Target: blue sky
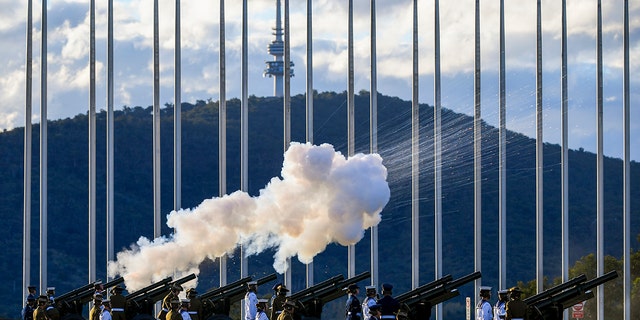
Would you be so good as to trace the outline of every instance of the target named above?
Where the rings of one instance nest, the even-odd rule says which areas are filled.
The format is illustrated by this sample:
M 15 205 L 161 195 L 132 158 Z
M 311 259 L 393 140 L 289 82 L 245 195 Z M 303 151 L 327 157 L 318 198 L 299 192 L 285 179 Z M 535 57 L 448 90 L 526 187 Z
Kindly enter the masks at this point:
M 88 104 L 89 0 L 55 0 L 48 3 L 48 119 L 60 119 L 86 112 Z M 596 1 L 568 0 L 568 47 L 569 147 L 596 151 Z M 152 101 L 152 0 L 114 0 L 115 48 L 114 64 L 115 106 L 150 106 Z M 535 1 L 505 1 L 506 51 L 507 128 L 535 137 L 535 72 L 536 32 Z M 182 0 L 181 7 L 182 101 L 218 100 L 218 1 Z M 440 1 L 442 84 L 442 106 L 471 116 L 473 112 L 474 20 L 474 0 Z M 411 100 L 411 56 L 412 0 L 378 0 L 377 19 L 378 92 Z M 25 126 L 25 51 L 26 1 L 0 0 L 0 60 L 0 128 L 7 129 Z M 314 87 L 319 91 L 344 91 L 347 87 L 347 1 L 315 0 L 313 9 L 314 19 Z M 607 156 L 622 157 L 622 20 L 623 0 L 608 0 L 602 2 L 604 81 L 604 151 Z M 544 140 L 551 143 L 560 143 L 560 1 L 546 0 L 542 2 L 543 38 L 543 76 Z M 275 0 L 249 0 L 249 93 L 258 96 L 270 96 L 273 90 L 271 79 L 262 77 L 264 61 L 273 59 L 266 52 L 275 20 Z M 498 125 L 498 25 L 499 1 L 481 1 L 482 116 L 490 125 Z M 640 160 L 639 89 L 640 75 L 640 3 L 630 0 L 631 92 L 631 157 Z M 174 102 L 174 1 L 160 0 L 161 104 Z M 420 103 L 433 104 L 433 1 L 419 1 L 420 35 Z M 240 97 L 241 1 L 226 1 L 227 55 L 227 98 Z M 368 90 L 370 76 L 369 47 L 369 1 L 355 1 L 355 88 Z M 295 76 L 292 80 L 292 94 L 304 93 L 306 73 L 306 1 L 291 1 L 292 57 L 296 65 Z M 106 104 L 106 1 L 97 1 L 97 109 L 104 109 Z M 33 91 L 33 122 L 40 122 L 40 91 L 41 3 L 34 0 Z

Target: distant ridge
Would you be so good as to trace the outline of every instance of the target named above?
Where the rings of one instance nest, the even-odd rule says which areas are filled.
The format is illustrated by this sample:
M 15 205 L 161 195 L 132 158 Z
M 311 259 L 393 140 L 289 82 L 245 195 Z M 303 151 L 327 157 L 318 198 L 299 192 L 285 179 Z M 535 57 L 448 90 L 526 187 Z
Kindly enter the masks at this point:
M 49 283 L 60 294 L 87 283 L 87 184 L 88 178 L 87 115 L 78 115 L 72 118 L 50 121 L 48 145 Z M 410 288 L 411 136 L 411 103 L 395 97 L 378 95 L 378 149 L 388 170 L 391 195 L 380 225 L 380 281 L 395 283 L 398 294 Z M 115 112 L 115 248 L 127 248 L 141 236 L 152 237 L 153 186 L 152 181 L 152 107 L 126 107 Z M 444 109 L 442 113 L 442 154 L 443 262 L 445 274 L 461 275 L 473 272 L 473 118 Z M 507 283 L 535 279 L 535 140 L 514 132 L 507 132 L 507 204 L 508 262 Z M 0 212 L 7 231 L 4 238 L 0 280 L 8 289 L 0 293 L 0 317 L 18 318 L 23 301 L 22 288 L 23 127 L 0 133 Z M 184 208 L 197 206 L 202 200 L 218 195 L 218 111 L 216 102 L 182 103 L 182 203 Z M 273 177 L 279 175 L 283 157 L 282 98 L 251 96 L 249 102 L 249 193 L 256 194 Z M 569 155 L 570 259 L 572 264 L 581 257 L 595 251 L 596 186 L 594 153 L 572 150 Z M 482 188 L 483 226 L 483 283 L 497 286 L 498 200 L 498 130 L 483 123 L 483 181 Z M 432 106 L 421 105 L 421 167 L 420 238 L 421 282 L 433 281 L 433 215 Z M 561 185 L 560 146 L 544 144 L 545 274 L 552 278 L 560 274 Z M 346 93 L 322 92 L 314 96 L 314 144 L 329 143 L 346 155 Z M 605 157 L 605 253 L 619 258 L 622 254 L 622 160 Z M 98 279 L 105 279 L 105 161 L 105 128 L 106 112 L 97 114 L 97 151 Z M 228 101 L 227 138 L 227 189 L 230 193 L 240 188 L 240 100 Z M 162 217 L 172 210 L 173 108 L 169 106 L 161 110 L 162 158 Z M 33 126 L 32 221 L 32 283 L 38 283 L 39 172 L 38 135 L 39 125 Z M 316 282 L 340 273 L 346 274 L 346 249 L 334 245 L 315 260 Z M 356 98 L 356 152 L 369 153 L 369 92 L 362 91 Z M 291 98 L 292 141 L 305 141 L 305 96 L 298 95 Z M 632 217 L 640 217 L 640 165 L 632 161 Z M 198 286 L 207 289 L 217 284 L 217 263 L 204 263 Z M 251 258 L 251 274 L 272 273 L 270 254 Z M 357 247 L 357 269 L 369 269 L 368 234 Z M 303 268 L 294 264 L 294 292 L 304 285 Z M 633 234 L 640 234 L 640 221 L 633 219 L 631 229 Z M 163 224 L 163 234 L 170 234 L 170 230 Z M 633 241 L 631 246 L 637 250 L 639 242 Z M 271 293 L 265 286 L 260 293 Z

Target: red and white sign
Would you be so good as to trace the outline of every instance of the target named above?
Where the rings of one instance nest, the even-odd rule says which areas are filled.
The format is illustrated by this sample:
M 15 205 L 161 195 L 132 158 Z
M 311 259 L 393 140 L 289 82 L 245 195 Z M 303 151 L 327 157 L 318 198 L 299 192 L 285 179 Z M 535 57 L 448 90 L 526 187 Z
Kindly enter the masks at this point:
M 584 318 L 584 302 L 580 302 L 572 306 L 572 318 L 579 319 Z

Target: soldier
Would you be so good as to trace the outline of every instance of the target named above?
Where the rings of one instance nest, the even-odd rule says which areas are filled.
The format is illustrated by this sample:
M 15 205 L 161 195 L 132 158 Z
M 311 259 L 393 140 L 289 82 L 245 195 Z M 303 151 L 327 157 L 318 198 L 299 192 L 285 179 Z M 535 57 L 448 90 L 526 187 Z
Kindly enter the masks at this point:
M 181 313 L 180 314 L 181 302 L 177 296 L 176 297 L 170 300 L 169 303 L 169 310 L 165 315 L 167 320 L 183 320 Z
M 182 316 L 182 320 L 191 320 L 190 314 L 189 313 L 190 299 L 182 299 L 181 302 L 180 315 Z
M 162 308 L 157 317 L 158 319 L 162 320 L 166 320 L 166 316 L 169 311 L 171 308 L 171 301 L 175 299 L 178 303 L 178 308 L 180 303 L 179 298 L 179 293 L 184 289 L 178 284 L 174 284 L 171 288 L 170 292 L 167 294 L 163 300 L 162 304 Z
M 267 317 L 266 311 L 268 300 L 266 299 L 258 299 L 258 303 L 256 305 L 257 311 L 256 315 L 255 320 L 269 320 L 268 315 Z
M 28 300 L 29 297 L 32 297 L 34 301 L 36 301 L 38 297 L 37 298 L 36 290 L 36 286 L 30 285 L 26 288 L 28 289 L 28 294 L 25 300 Z
M 489 300 L 491 297 L 491 287 L 485 286 L 481 286 L 479 295 L 482 301 L 478 302 L 476 308 L 476 320 L 493 320 L 493 313 L 490 301 Z
M 293 301 L 286 301 L 283 305 L 283 309 L 282 313 L 278 316 L 277 320 L 293 320 L 294 318 L 295 309 L 296 305 Z
M 126 313 L 125 315 L 126 307 L 126 298 L 122 294 L 124 288 L 119 285 L 117 285 L 111 289 L 111 298 L 110 296 L 111 304 L 111 314 L 113 320 L 126 320 Z
M 358 320 L 362 319 L 362 307 L 357 296 L 359 292 L 359 288 L 357 284 L 352 284 L 347 287 L 348 297 L 346 304 L 345 309 L 346 320 Z
M 498 300 L 495 305 L 494 308 L 494 320 L 504 320 L 506 315 L 506 303 L 508 300 L 508 290 L 499 290 L 498 293 Z
M 280 284 L 276 286 L 276 296 L 272 297 L 271 306 L 270 319 L 274 320 L 282 313 L 283 309 L 283 305 L 286 300 L 286 296 L 289 291 L 284 284 Z
M 255 320 L 257 310 L 256 305 L 258 301 L 256 293 L 257 291 L 257 281 L 251 281 L 247 283 L 248 289 L 247 287 L 247 292 L 245 295 L 245 320 Z
M 366 286 L 365 288 L 365 292 L 366 296 L 363 301 L 362 306 L 362 312 L 365 320 L 369 320 L 372 316 L 372 315 L 373 314 L 369 313 L 370 307 L 377 304 L 377 298 L 376 286 L 371 285 L 373 286 Z
M 60 315 L 58 310 L 55 306 L 55 287 L 48 287 L 46 291 L 48 299 L 48 303 L 46 309 L 46 313 L 47 317 L 51 320 L 58 320 L 60 319 Z
M 94 293 L 99 293 L 103 295 L 103 297 L 106 296 L 106 295 L 103 284 L 101 280 L 96 280 L 98 281 L 94 282 Z
M 102 320 L 112 320 L 112 315 L 111 310 L 112 310 L 111 306 L 111 301 L 110 299 L 106 299 L 102 301 L 102 312 L 100 315 L 99 319 Z
M 392 297 L 392 293 L 393 287 L 391 284 L 385 283 L 382 286 L 382 293 L 383 297 L 377 300 L 377 304 L 381 305 L 381 319 L 396 319 L 396 314 L 400 308 L 400 303 L 396 299 Z
M 27 298 L 25 306 L 22 310 L 21 314 L 23 320 L 33 320 L 33 314 L 36 307 L 37 309 L 35 296 L 32 296 L 30 293 Z
M 514 287 L 509 289 L 509 293 L 510 299 L 506 304 L 506 313 L 505 320 L 528 320 L 527 311 L 527 304 L 520 299 L 522 291 L 518 287 Z
M 375 304 L 368 306 L 368 312 L 369 314 L 368 319 L 373 320 L 380 320 L 381 318 L 381 306 L 378 304 Z
M 203 307 L 202 302 L 197 296 L 197 292 L 195 288 L 191 288 L 186 291 L 187 297 L 190 301 L 190 304 L 188 310 L 191 319 L 194 320 L 199 320 L 199 316 L 202 315 L 203 311 Z
M 93 297 L 93 307 L 90 309 L 89 314 L 89 320 L 99 320 L 102 312 L 101 307 L 103 298 L 101 294 L 97 293 L 95 293 Z
M 46 314 L 46 307 L 49 301 L 47 296 L 45 295 L 40 295 L 37 301 L 37 308 L 34 310 L 33 315 L 33 319 L 36 320 L 48 320 L 48 318 Z

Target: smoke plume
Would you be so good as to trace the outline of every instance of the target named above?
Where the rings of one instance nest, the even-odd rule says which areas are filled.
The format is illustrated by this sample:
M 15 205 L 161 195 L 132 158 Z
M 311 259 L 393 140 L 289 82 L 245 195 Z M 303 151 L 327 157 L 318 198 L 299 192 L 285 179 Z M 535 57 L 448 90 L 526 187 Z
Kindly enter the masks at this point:
M 387 172 L 378 154 L 358 154 L 348 159 L 328 144 L 317 145 L 293 143 L 285 153 L 281 177 L 274 177 L 254 198 L 241 190 L 222 197 L 205 200 L 195 208 L 172 211 L 168 216 L 167 225 L 175 230 L 173 235 L 150 240 L 142 236 L 130 249 L 117 253 L 117 260 L 109 263 L 109 276 L 119 275 L 124 276 L 128 290 L 135 290 L 174 274 L 198 273 L 198 267 L 206 258 L 213 259 L 233 252 L 241 244 L 246 256 L 256 254 L 270 248 L 275 249 L 273 269 L 281 273 L 288 269 L 287 258 L 295 256 L 303 263 L 309 263 L 331 243 L 338 243 L 344 246 L 354 244 L 363 238 L 365 230 L 378 224 L 381 219 L 380 212 L 389 200 L 390 190 L 386 180 Z

